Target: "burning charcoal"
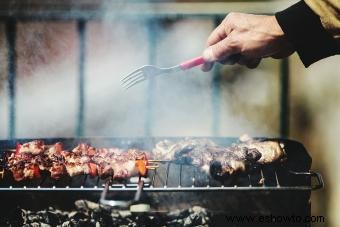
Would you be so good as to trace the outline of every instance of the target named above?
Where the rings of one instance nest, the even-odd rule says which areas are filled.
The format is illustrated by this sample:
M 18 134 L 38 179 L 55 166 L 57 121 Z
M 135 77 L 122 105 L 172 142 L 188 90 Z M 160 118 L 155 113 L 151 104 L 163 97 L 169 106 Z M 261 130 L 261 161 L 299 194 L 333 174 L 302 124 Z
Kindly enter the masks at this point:
M 133 214 L 129 211 L 119 211 L 119 213 L 120 217 L 125 218 L 129 217 Z
M 175 219 L 171 221 L 166 223 L 166 226 L 173 227 L 178 227 L 183 226 L 184 222 L 183 219 Z
M 189 215 L 194 224 L 197 225 L 206 224 L 209 219 L 207 210 L 203 208 L 198 206 L 195 206 L 189 210 L 193 213 Z
M 51 227 L 51 225 L 45 223 L 39 222 L 34 222 L 30 224 L 25 225 L 27 226 L 32 227 Z
M 40 211 L 36 212 L 36 214 L 41 216 L 45 214 L 47 211 L 45 210 Z
M 152 226 L 153 224 L 153 223 L 149 216 L 144 214 L 143 215 L 139 215 L 135 217 L 135 221 L 137 226 L 144 227 Z
M 65 227 L 71 227 L 72 226 L 70 222 L 71 221 L 67 221 L 65 222 L 60 226 Z
M 15 209 L 11 214 L 9 218 L 9 222 L 11 226 L 21 226 L 24 222 L 23 216 L 24 214 L 22 210 L 19 207 Z
M 196 214 L 192 214 L 188 217 L 190 218 L 192 223 L 194 226 L 202 224 L 202 218 L 199 214 L 195 213 Z
M 177 218 L 181 219 L 188 216 L 189 215 L 189 211 L 187 210 L 177 210 L 170 212 L 167 216 L 170 220 L 173 219 L 179 219 Z
M 168 226 L 173 227 L 190 226 L 198 226 L 205 227 L 209 226 L 210 222 L 209 212 L 204 208 L 197 206 L 184 210 L 175 210 L 168 214 L 160 213 L 155 213 L 151 215 L 148 213 L 132 213 L 129 211 L 123 211 L 100 209 L 98 204 L 84 200 L 77 200 L 76 205 L 77 209 L 70 212 L 58 210 L 51 207 L 46 210 L 43 210 L 35 212 L 18 209 L 16 211 L 23 219 L 23 224 L 18 226 L 30 227 L 33 226 L 42 226 L 46 227 L 50 226 L 71 227 L 101 227 L 105 226 L 136 227 L 159 227 Z M 7 226 L 10 224 L 6 224 L 2 226 Z
M 96 210 L 98 211 L 94 211 L 91 215 L 91 219 L 92 218 L 98 222 L 100 226 L 113 226 L 113 218 L 111 217 L 111 213 L 105 210 Z
M 61 223 L 61 221 L 57 214 L 50 211 L 48 211 L 44 213 L 43 216 L 42 216 L 45 223 L 48 223 L 54 226 L 60 223 Z
M 31 214 L 27 216 L 27 221 L 30 223 L 35 222 L 39 222 L 41 220 L 41 216 L 33 214 Z
M 190 227 L 188 226 L 192 226 L 193 223 L 191 218 L 189 217 L 185 218 L 184 221 L 183 226 Z
M 132 219 L 128 218 L 124 218 L 123 221 L 124 221 L 124 225 L 128 226 L 129 227 L 136 226 L 136 224 Z
M 207 213 L 206 209 L 199 206 L 193 206 L 191 209 L 193 212 L 202 214 L 207 215 Z
M 119 213 L 115 211 L 112 211 L 111 216 L 113 219 L 116 219 L 120 217 Z
M 173 211 L 168 214 L 167 216 L 170 220 L 173 219 L 177 219 L 179 216 L 181 212 L 179 209 L 177 209 Z
M 81 220 L 83 219 L 79 220 L 75 226 L 78 227 L 95 227 L 95 223 L 91 223 L 91 221 L 87 219 L 85 220 Z
M 78 220 L 87 218 L 87 215 L 81 212 L 75 211 L 71 212 L 68 216 L 70 218 L 78 221 Z

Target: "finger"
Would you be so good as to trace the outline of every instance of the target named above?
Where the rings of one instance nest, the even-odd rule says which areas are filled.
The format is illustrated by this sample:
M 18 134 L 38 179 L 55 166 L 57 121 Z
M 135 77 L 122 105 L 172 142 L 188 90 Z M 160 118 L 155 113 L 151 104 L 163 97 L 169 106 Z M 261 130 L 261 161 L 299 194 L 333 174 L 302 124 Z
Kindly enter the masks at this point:
M 205 63 L 201 66 L 201 70 L 205 72 L 206 72 L 210 71 L 213 67 L 214 63 L 212 62 L 207 62 Z
M 213 45 L 206 48 L 203 53 L 203 57 L 205 61 L 210 62 L 216 61 L 228 58 L 230 55 L 237 54 L 239 53 L 240 45 L 239 47 L 238 43 L 233 40 L 232 35 L 229 35 L 229 36 Z
M 283 50 L 282 50 L 270 56 L 273 58 L 276 59 L 281 59 L 289 56 L 294 53 L 294 50 L 290 49 L 285 49 Z
M 240 65 L 246 65 L 249 60 L 250 59 L 244 56 L 241 56 L 238 61 L 237 63 Z
M 257 67 L 260 63 L 261 62 L 261 58 L 257 58 L 253 59 L 250 59 L 246 64 L 247 67 L 251 69 L 253 69 Z
M 259 64 L 261 60 L 261 58 L 250 58 L 243 56 L 242 56 L 237 63 L 241 65 L 245 65 L 247 67 L 251 69 L 256 68 Z
M 207 46 L 209 46 L 213 45 L 222 40 L 227 36 L 225 32 L 223 22 L 218 26 L 216 27 L 210 35 L 207 40 Z
M 240 54 L 236 54 L 232 55 L 222 60 L 217 61 L 222 64 L 228 65 L 232 65 L 238 62 L 239 62 L 239 61 L 242 57 L 242 55 Z

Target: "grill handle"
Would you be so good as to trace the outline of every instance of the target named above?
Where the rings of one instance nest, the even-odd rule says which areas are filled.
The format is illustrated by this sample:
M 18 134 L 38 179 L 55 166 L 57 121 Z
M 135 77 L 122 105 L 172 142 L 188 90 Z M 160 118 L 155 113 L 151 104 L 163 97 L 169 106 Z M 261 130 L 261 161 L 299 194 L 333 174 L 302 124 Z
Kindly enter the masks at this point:
M 324 182 L 322 177 L 320 173 L 316 172 L 310 170 L 309 172 L 299 172 L 291 171 L 289 172 L 295 175 L 306 175 L 311 177 L 311 180 L 314 176 L 315 180 L 316 178 L 317 184 L 313 185 L 311 185 L 311 190 L 316 190 L 320 189 L 324 187 Z
M 109 191 L 109 187 L 111 182 L 109 181 L 106 182 L 105 187 L 101 195 L 100 200 L 100 204 L 114 208 L 128 208 L 133 204 L 139 201 L 140 199 L 144 184 L 144 182 L 143 180 L 139 180 L 136 193 L 133 200 L 124 201 L 122 200 L 108 200 L 107 201 L 106 196 Z

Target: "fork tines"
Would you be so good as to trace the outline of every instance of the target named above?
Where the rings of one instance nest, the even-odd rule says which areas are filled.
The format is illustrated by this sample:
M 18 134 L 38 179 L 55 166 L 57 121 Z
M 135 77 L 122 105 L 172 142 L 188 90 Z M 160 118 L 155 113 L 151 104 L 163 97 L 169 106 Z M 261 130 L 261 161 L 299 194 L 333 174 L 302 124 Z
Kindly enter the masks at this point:
M 128 89 L 133 86 L 147 79 L 146 78 L 140 67 L 139 69 L 135 70 L 123 78 L 121 80 L 123 88 Z

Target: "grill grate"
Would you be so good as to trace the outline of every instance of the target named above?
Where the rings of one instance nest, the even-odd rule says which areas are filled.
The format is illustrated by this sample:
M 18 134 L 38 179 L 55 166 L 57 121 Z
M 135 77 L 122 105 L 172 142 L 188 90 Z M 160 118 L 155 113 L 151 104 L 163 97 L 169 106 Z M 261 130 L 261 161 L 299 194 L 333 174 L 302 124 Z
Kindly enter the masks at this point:
M 265 166 L 248 174 L 240 174 L 236 176 L 220 180 L 216 180 L 207 174 L 202 172 L 197 167 L 178 164 L 170 163 L 160 164 L 158 169 L 149 171 L 148 177 L 144 179 L 144 191 L 159 191 L 168 190 L 172 191 L 209 190 L 309 190 L 313 189 L 321 184 L 322 180 L 317 178 L 318 184 L 313 186 L 311 183 L 311 177 L 315 176 L 318 177 L 315 173 L 296 173 L 288 171 L 280 166 Z M 106 180 L 98 177 L 94 177 L 87 175 L 82 175 L 71 177 L 65 177 L 59 180 L 52 179 L 48 174 L 43 173 L 40 179 L 26 180 L 18 182 L 14 181 L 10 171 L 4 170 L 4 177 L 0 181 L 0 191 L 9 190 L 36 190 L 40 191 L 49 190 L 65 190 L 70 191 L 74 190 L 95 191 L 101 191 L 105 186 Z M 113 181 L 110 186 L 110 190 L 136 190 L 138 183 L 138 177 L 133 177 L 123 181 Z
M 208 191 L 213 190 L 311 190 L 323 187 L 322 177 L 317 173 L 309 171 L 311 164 L 311 160 L 303 146 L 299 143 L 289 140 L 278 140 L 285 144 L 285 151 L 287 152 L 288 160 L 282 164 L 264 165 L 255 169 L 249 173 L 245 173 L 224 179 L 217 180 L 193 166 L 176 164 L 169 162 L 159 164 L 159 168 L 153 170 L 149 170 L 148 178 L 144 180 L 144 191 L 187 191 L 204 190 Z M 45 191 L 51 190 L 70 191 L 102 191 L 105 185 L 106 181 L 97 177 L 83 175 L 72 177 L 65 177 L 59 180 L 52 179 L 47 172 L 43 172 L 41 179 L 26 180 L 19 182 L 14 181 L 11 172 L 4 168 L 6 162 L 5 158 L 8 153 L 4 151 L 9 147 L 14 147 L 17 142 L 24 143 L 32 139 L 25 139 L 23 140 L 16 140 L 0 141 L 0 169 L 0 191 L 32 190 Z M 73 147 L 77 144 L 83 142 L 91 144 L 96 147 L 121 147 L 125 148 L 138 147 L 142 149 L 151 150 L 156 142 L 166 138 L 136 138 L 132 139 L 116 138 L 52 138 L 43 140 L 48 144 L 52 144 L 56 142 L 61 142 L 67 147 Z M 109 189 L 120 191 L 124 190 L 133 191 L 137 190 L 138 181 L 138 177 L 134 177 L 123 181 L 113 181 Z M 228 146 L 237 140 L 234 138 L 210 138 L 214 141 L 224 146 Z

